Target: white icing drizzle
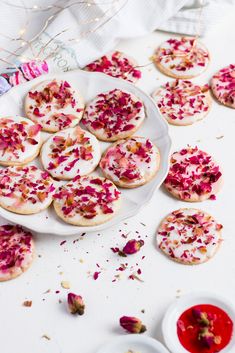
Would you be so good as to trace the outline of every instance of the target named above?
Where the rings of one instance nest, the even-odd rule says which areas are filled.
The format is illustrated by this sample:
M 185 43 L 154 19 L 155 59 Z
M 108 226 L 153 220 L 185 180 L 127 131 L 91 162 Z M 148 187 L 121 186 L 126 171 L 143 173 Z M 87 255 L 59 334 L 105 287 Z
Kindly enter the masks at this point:
M 36 167 L 31 165 L 32 166 L 16 167 L 10 167 L 0 170 L 0 203 L 2 206 L 10 209 L 17 213 L 23 214 L 26 213 L 35 213 L 49 206 L 58 183 L 52 179 L 46 171 L 43 171 Z
M 211 87 L 214 94 L 220 102 L 231 107 L 235 108 L 235 65 L 231 64 L 217 72 L 212 78 L 211 83 Z
M 155 60 L 159 64 L 176 77 L 194 77 L 200 75 L 204 71 L 207 66 L 209 62 L 209 54 L 207 50 L 204 45 L 194 38 L 187 38 L 183 37 L 179 39 L 170 39 L 161 44 L 156 54 Z
M 169 214 L 162 222 L 158 230 L 157 237 L 157 243 L 160 249 L 174 260 L 184 263 L 195 264 L 200 264 L 213 257 L 216 252 L 221 241 L 221 237 L 220 232 L 222 228 L 222 225 L 217 223 L 211 216 L 203 211 L 195 209 L 180 209 Z
M 17 116 L 12 117 L 4 117 L 0 118 L 0 163 L 4 162 L 23 163 L 36 154 L 39 150 L 41 138 L 40 127 L 38 124 L 34 124 L 31 120 Z
M 110 180 L 94 176 L 86 176 L 81 178 L 77 177 L 70 182 L 60 188 L 54 196 L 55 201 L 54 202 L 59 208 L 65 219 L 69 222 L 80 224 L 84 223 L 84 222 L 90 225 L 102 223 L 114 216 L 119 208 L 120 197 L 120 193 L 114 184 Z
M 118 51 L 114 51 L 109 53 L 105 55 L 93 62 L 89 64 L 84 68 L 89 71 L 101 72 L 110 76 L 121 78 L 130 82 L 134 83 L 141 78 L 141 71 L 137 69 L 137 65 L 136 61 L 132 58 L 123 53 Z
M 158 170 L 160 162 L 160 155 L 157 148 L 150 140 L 143 137 L 133 137 L 126 140 L 119 141 L 109 148 L 101 160 L 100 165 L 101 168 L 108 177 L 115 182 L 123 182 L 132 186 L 137 186 L 146 182 Z
M 143 103 L 135 96 L 129 92 L 117 89 L 112 90 L 112 91 L 101 93 L 90 102 L 86 108 L 83 119 L 83 122 L 90 131 L 99 137 L 106 139 L 112 139 L 112 141 L 119 138 L 120 134 L 122 138 L 130 136 L 143 121 L 145 117 L 145 111 Z
M 210 108 L 210 104 L 209 95 L 208 91 L 209 89 L 208 85 L 203 86 L 195 85 L 191 81 L 179 80 L 174 80 L 176 81 L 168 82 L 163 85 L 153 94 L 153 98 L 155 101 L 162 116 L 170 123 L 177 125 L 188 125 L 193 123 L 198 120 L 202 119 L 207 113 Z
M 83 101 L 79 93 L 71 87 L 67 81 L 60 81 L 54 80 L 52 81 L 44 81 L 36 86 L 29 92 L 28 92 L 25 103 L 26 113 L 30 119 L 42 125 L 43 130 L 55 132 L 69 127 L 73 127 L 78 124 L 82 116 L 84 107 Z
M 93 135 L 77 126 L 77 127 L 64 130 L 57 133 L 50 137 L 44 144 L 41 150 L 41 159 L 44 167 L 53 177 L 63 179 L 72 179 L 78 175 L 83 176 L 92 172 L 99 163 L 101 155 L 99 142 Z

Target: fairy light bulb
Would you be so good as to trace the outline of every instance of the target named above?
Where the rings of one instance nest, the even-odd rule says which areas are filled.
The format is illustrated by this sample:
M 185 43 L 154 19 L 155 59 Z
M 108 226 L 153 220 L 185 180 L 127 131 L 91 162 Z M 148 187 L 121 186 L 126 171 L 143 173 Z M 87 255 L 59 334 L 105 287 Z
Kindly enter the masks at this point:
M 26 28 L 21 28 L 23 29 L 20 29 L 19 34 L 21 37 L 24 33 L 25 35 L 26 29 Z

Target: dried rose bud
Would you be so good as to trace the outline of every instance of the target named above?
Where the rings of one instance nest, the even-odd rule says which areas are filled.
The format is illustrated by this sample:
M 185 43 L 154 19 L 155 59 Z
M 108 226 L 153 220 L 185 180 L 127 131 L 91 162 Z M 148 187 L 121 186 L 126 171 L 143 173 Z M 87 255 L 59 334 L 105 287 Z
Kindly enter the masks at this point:
M 193 315 L 201 325 L 206 326 L 210 326 L 211 323 L 206 312 L 203 312 L 199 309 L 193 309 Z
M 70 313 L 75 314 L 83 315 L 84 313 L 85 306 L 83 301 L 82 297 L 73 293 L 68 293 L 68 294 L 67 300 L 68 306 Z
M 131 333 L 142 333 L 146 331 L 146 326 L 143 325 L 140 319 L 133 317 L 124 316 L 120 318 L 120 326 L 124 328 L 127 331 Z
M 205 328 L 201 329 L 199 334 L 198 337 L 199 340 L 202 345 L 207 348 L 211 348 L 213 346 L 214 342 L 214 334 L 211 332 L 210 332 L 208 328 Z
M 144 245 L 144 241 L 143 240 L 139 240 L 131 239 L 133 240 L 129 240 L 124 247 L 122 251 L 123 253 L 127 255 L 132 254 L 134 254 L 139 251 L 142 246 Z

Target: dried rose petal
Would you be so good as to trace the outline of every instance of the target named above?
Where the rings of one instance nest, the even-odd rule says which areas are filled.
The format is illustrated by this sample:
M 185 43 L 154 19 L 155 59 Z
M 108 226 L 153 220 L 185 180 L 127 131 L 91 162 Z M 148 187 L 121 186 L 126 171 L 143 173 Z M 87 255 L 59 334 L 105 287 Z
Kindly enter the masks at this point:
M 70 313 L 75 314 L 83 315 L 84 313 L 85 305 L 81 296 L 77 295 L 73 293 L 68 293 L 68 294 L 67 300 L 68 306 Z
M 139 240 L 131 239 L 133 240 L 129 240 L 124 247 L 122 251 L 123 251 L 123 253 L 127 255 L 132 254 L 133 254 L 137 253 L 144 244 L 144 242 L 143 240 Z
M 94 272 L 93 276 L 94 280 L 97 280 L 99 276 L 100 272 L 96 272 L 98 271 Z
M 127 331 L 131 333 L 142 333 L 146 331 L 146 326 L 142 324 L 141 320 L 135 317 L 132 317 L 124 316 L 120 318 L 120 326 L 123 328 Z

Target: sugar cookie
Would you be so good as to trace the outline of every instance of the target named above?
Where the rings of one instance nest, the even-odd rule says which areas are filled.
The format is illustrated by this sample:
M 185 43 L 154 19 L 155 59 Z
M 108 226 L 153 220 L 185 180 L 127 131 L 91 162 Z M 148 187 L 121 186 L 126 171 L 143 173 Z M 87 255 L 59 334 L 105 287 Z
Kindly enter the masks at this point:
M 139 127 L 145 118 L 145 109 L 143 103 L 134 95 L 128 92 L 117 89 L 108 92 L 102 93 L 97 96 L 87 105 L 82 121 L 86 126 L 90 132 L 94 134 L 99 139 L 105 141 L 114 141 L 131 136 Z
M 194 202 L 202 201 L 212 197 L 219 191 L 222 184 L 222 174 L 220 168 L 210 155 L 205 152 L 200 150 L 196 147 L 188 147 L 172 154 L 170 162 L 170 167 L 169 172 L 164 182 L 164 185 L 169 192 L 174 196 L 185 201 Z
M 187 79 L 195 77 L 203 73 L 207 67 L 209 63 L 209 54 L 207 50 L 203 44 L 199 42 L 196 38 L 189 38 L 183 37 L 179 39 L 170 39 L 161 44 L 156 53 L 154 57 L 154 61 L 159 70 L 168 76 L 176 78 Z
M 34 254 L 34 243 L 32 238 L 32 234 L 18 225 L 1 225 L 0 228 L 0 281 L 6 281 L 14 278 L 20 275 L 28 269 L 31 264 L 33 260 Z
M 97 72 L 101 72 L 110 76 L 123 79 L 134 83 L 141 78 L 141 71 L 138 70 L 136 61 L 132 58 L 123 53 L 118 51 L 115 51 L 103 56 L 97 60 L 89 64 L 85 68 L 85 70 L 90 71 Z
M 105 176 L 113 181 L 116 185 L 127 188 L 134 188 L 149 182 L 155 175 L 159 169 L 160 161 L 160 154 L 157 148 L 150 140 L 143 137 L 133 137 L 128 139 L 119 141 L 115 143 L 109 148 L 107 150 L 101 160 L 100 166 Z
M 104 223 L 114 217 L 120 207 L 120 193 L 113 183 L 107 179 L 94 176 L 86 176 L 81 178 L 77 177 L 59 189 L 54 196 L 54 207 L 58 216 L 66 222 L 74 225 L 83 226 L 92 226 Z
M 31 120 L 21 117 L 17 116 L 11 117 L 6 117 L 0 118 L 0 165 L 8 166 L 15 165 L 22 165 L 26 164 L 34 159 L 38 154 L 40 149 L 41 141 L 41 126 L 38 124 L 34 124 Z
M 235 108 L 235 65 L 231 64 L 217 72 L 212 78 L 211 81 L 211 88 L 214 95 L 220 103 L 221 103 L 232 108 Z
M 180 80 L 174 80 L 163 85 L 159 88 L 153 93 L 153 98 L 157 105 L 161 114 L 170 124 L 182 126 L 189 125 L 194 123 L 199 120 L 203 119 L 208 113 L 210 109 L 211 105 L 211 99 L 208 85 L 201 86 L 194 84 L 190 81 Z
M 67 81 L 58 81 L 54 79 L 53 81 L 44 81 L 38 84 L 31 90 L 28 93 L 25 100 L 25 111 L 27 116 L 33 121 L 40 124 L 44 131 L 54 132 L 77 125 L 82 117 L 84 108 L 83 100 L 78 91 L 74 90 Z
M 43 145 L 41 152 L 41 160 L 44 167 L 51 175 L 51 176 L 59 179 L 68 180 L 72 179 L 78 175 L 83 176 L 92 172 L 97 166 L 100 160 L 101 156 L 100 146 L 98 141 L 95 136 L 77 126 L 77 127 L 67 129 L 59 132 L 51 136 Z
M 214 256 L 218 249 L 221 243 L 221 233 L 222 225 L 217 223 L 212 216 L 201 210 L 185 208 L 171 212 L 162 222 L 157 233 L 157 245 L 163 252 L 173 260 L 181 263 L 191 265 L 204 263 Z
M 54 192 L 58 183 L 51 178 L 48 172 L 40 170 L 35 166 L 21 166 L 15 167 L 9 167 L 0 170 L 0 206 L 12 212 L 20 214 L 32 214 L 37 213 L 48 207 L 51 203 Z

